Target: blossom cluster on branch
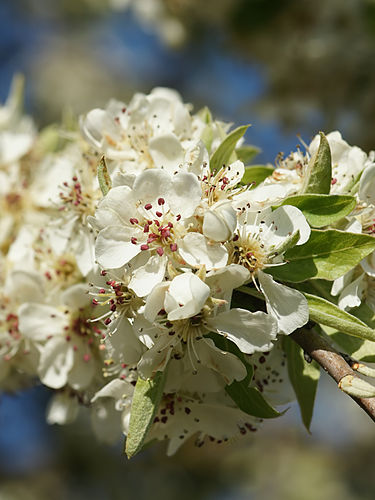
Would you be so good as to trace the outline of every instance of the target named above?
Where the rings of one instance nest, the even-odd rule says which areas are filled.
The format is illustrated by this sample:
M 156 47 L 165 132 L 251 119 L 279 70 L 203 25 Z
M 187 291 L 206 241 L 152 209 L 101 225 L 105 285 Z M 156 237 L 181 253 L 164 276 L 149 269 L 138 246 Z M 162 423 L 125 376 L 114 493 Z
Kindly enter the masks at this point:
M 89 408 L 94 433 L 105 442 L 115 442 L 124 433 L 128 457 L 136 454 L 148 441 L 167 440 L 170 455 L 193 434 L 199 446 L 207 440 L 219 443 L 256 431 L 264 419 L 281 416 L 275 408 L 298 397 L 305 426 L 309 427 L 319 372 L 318 364 L 306 362 L 302 351 L 288 335 L 315 322 L 321 334 L 359 361 L 375 361 L 374 327 L 375 297 L 375 157 L 347 144 L 338 132 L 316 135 L 311 144 L 277 160 L 277 166 L 249 164 L 259 150 L 243 143 L 247 125 L 231 130 L 231 125 L 214 119 L 206 108 L 196 113 L 172 89 L 156 88 L 148 95 L 137 93 L 127 105 L 112 99 L 105 109 L 94 109 L 81 117 L 76 127 L 53 125 L 38 132 L 31 118 L 22 115 L 22 80 L 15 79 L 8 100 L 0 110 L 0 298 L 0 388 L 12 392 L 40 382 L 54 391 L 47 412 L 48 423 L 66 424 L 75 420 L 81 407 Z

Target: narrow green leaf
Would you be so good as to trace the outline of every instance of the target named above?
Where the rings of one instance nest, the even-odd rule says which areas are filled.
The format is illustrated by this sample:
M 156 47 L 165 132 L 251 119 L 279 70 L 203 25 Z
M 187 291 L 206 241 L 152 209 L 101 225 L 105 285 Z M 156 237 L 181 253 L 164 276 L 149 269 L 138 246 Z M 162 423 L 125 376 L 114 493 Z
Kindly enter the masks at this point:
M 243 177 L 241 183 L 246 185 L 254 183 L 254 187 L 260 183 L 274 172 L 274 168 L 272 166 L 260 165 L 255 165 L 253 166 L 248 166 L 245 168 L 245 172 Z
M 286 412 L 279 412 L 272 407 L 265 399 L 257 388 L 248 386 L 242 381 L 236 381 L 226 387 L 226 391 L 232 399 L 242 411 L 252 416 L 260 418 L 275 418 L 280 416 Z
M 362 321 L 348 312 L 342 310 L 337 306 L 330 302 L 320 297 L 306 293 L 303 293 L 307 299 L 309 308 L 310 319 L 315 322 L 333 328 L 338 331 L 357 337 L 375 342 L 375 329 L 369 327 Z
M 221 168 L 224 164 L 227 165 L 235 149 L 238 140 L 242 138 L 249 126 L 250 125 L 246 125 L 237 128 L 228 135 L 222 142 L 212 156 L 210 162 L 210 166 L 211 170 L 217 170 Z
M 112 184 L 110 176 L 109 176 L 104 156 L 102 156 L 97 168 L 97 172 L 98 180 L 103 196 L 104 196 L 108 193 L 112 186 Z
M 314 278 L 319 278 L 329 280 L 333 280 L 343 275 L 357 264 L 375 249 L 375 238 L 369 235 L 346 232 L 332 229 L 324 231 L 320 230 L 312 230 L 310 238 L 306 243 L 300 246 L 296 246 L 285 253 L 285 260 L 289 262 L 282 266 L 273 268 L 270 272 L 273 276 L 281 280 L 292 282 L 299 282 Z
M 261 151 L 261 149 L 255 146 L 251 145 L 246 145 L 238 148 L 237 147 L 235 151 L 238 159 L 244 163 L 245 165 L 249 163 L 253 160 L 255 156 L 259 154 Z
M 243 380 L 234 382 L 226 387 L 226 391 L 241 410 L 250 415 L 260 418 L 276 418 L 284 413 L 277 412 L 271 405 L 269 405 L 257 388 L 249 386 L 253 376 L 253 367 L 247 360 L 245 356 L 236 345 L 224 337 L 213 332 L 206 336 L 215 341 L 216 346 L 224 351 L 230 352 L 238 357 L 242 361 L 246 368 L 247 374 Z
M 161 372 L 157 372 L 154 378 L 148 380 L 138 379 L 135 387 L 131 410 L 129 430 L 126 441 L 126 453 L 129 459 L 139 452 L 142 448 L 150 428 L 153 422 L 163 394 L 163 390 L 166 376 L 166 371 Z
M 211 112 L 207 106 L 202 107 L 197 113 L 197 115 L 201 118 L 203 122 L 207 124 L 211 124 L 212 122 L 212 116 Z
M 303 193 L 309 193 L 328 194 L 330 193 L 332 174 L 332 165 L 330 147 L 328 141 L 323 133 L 320 131 L 320 145 L 315 155 L 311 158 L 306 172 L 304 185 L 301 191 Z
M 369 340 L 365 340 L 351 336 L 341 332 L 339 332 L 335 329 L 324 326 L 323 329 L 345 353 L 350 355 L 354 359 L 358 361 L 371 362 L 371 363 L 375 362 L 375 343 Z
M 23 114 L 24 102 L 24 97 L 25 79 L 23 74 L 15 74 L 12 79 L 10 91 L 5 104 L 6 107 L 13 116 L 19 116 Z
M 354 337 L 338 331 L 336 329 L 325 326 L 324 331 L 348 354 L 358 361 L 371 362 L 375 362 L 375 342 Z M 352 309 L 350 313 L 351 314 L 362 321 L 369 327 L 375 331 L 375 314 L 364 302 L 359 307 Z
M 317 387 L 320 376 L 320 366 L 314 361 L 308 364 L 304 358 L 304 352 L 299 345 L 286 335 L 283 339 L 283 347 L 287 357 L 288 374 L 299 404 L 302 420 L 307 430 L 309 431 L 312 417 Z
M 304 195 L 297 195 L 286 198 L 282 203 L 282 205 L 291 205 L 300 209 L 305 216 L 310 226 L 317 227 L 327 226 L 341 219 L 350 213 L 356 207 L 356 201 L 354 197 L 341 195 L 329 195 L 308 194 Z

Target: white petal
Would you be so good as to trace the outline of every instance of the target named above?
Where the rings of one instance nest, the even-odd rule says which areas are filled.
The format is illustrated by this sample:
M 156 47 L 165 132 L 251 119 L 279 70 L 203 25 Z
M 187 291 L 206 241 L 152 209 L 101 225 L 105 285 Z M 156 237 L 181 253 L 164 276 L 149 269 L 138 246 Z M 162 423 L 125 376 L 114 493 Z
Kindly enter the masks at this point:
M 277 324 L 275 320 L 272 316 L 260 311 L 253 313 L 243 309 L 235 308 L 229 311 L 221 313 L 214 318 L 208 320 L 208 324 L 218 332 L 228 338 L 238 346 L 241 351 L 247 354 L 251 354 L 258 351 L 269 351 L 272 347 L 272 340 L 276 339 L 277 331 Z
M 126 226 L 130 225 L 129 219 L 133 217 L 137 218 L 138 214 L 135 204 L 137 200 L 134 199 L 132 190 L 127 186 L 119 186 L 111 189 L 105 197 L 100 202 L 95 214 L 95 217 L 90 219 L 92 225 L 99 230 L 113 225 Z
M 50 336 L 62 334 L 67 323 L 67 320 L 63 313 L 55 308 L 43 304 L 31 303 L 26 303 L 21 305 L 18 312 L 19 320 L 19 329 L 24 336 L 28 337 L 34 341 L 44 341 Z
M 57 336 L 50 339 L 45 345 L 41 352 L 40 361 L 38 369 L 40 378 L 43 384 L 54 389 L 58 389 L 63 387 L 67 383 L 68 375 L 74 364 L 74 354 L 72 342 L 66 341 L 64 337 Z
M 369 204 L 375 204 L 375 165 L 373 164 L 366 168 L 363 172 L 361 177 L 359 190 L 358 195 L 360 200 L 365 202 Z
M 200 184 L 197 178 L 193 173 L 181 172 L 173 176 L 171 191 L 168 193 L 167 198 L 170 208 L 175 215 L 180 214 L 184 219 L 192 216 L 196 208 L 201 201 L 202 191 Z
M 149 258 L 148 262 L 144 265 L 136 269 L 133 273 L 132 278 L 128 286 L 140 297 L 143 297 L 149 294 L 156 285 L 163 281 L 167 262 L 167 258 L 165 256 L 161 257 L 158 254 Z
M 89 346 L 79 339 L 74 339 L 74 363 L 68 374 L 68 384 L 75 390 L 81 391 L 87 388 L 92 381 L 95 374 L 96 365 L 95 360 L 92 354 Z
M 207 274 L 205 282 L 211 289 L 213 296 L 218 298 L 232 291 L 245 283 L 250 277 L 250 273 L 245 267 L 238 264 L 230 264 L 230 265 L 217 270 L 211 271 Z
M 9 293 L 17 302 L 21 303 L 29 301 L 36 302 L 44 302 L 44 283 L 39 273 L 34 272 L 20 271 L 15 271 L 11 272 L 7 280 L 6 289 Z
M 342 276 L 333 281 L 332 287 L 331 290 L 331 295 L 336 296 L 351 282 L 354 273 L 354 269 L 352 269 Z M 363 260 L 361 263 L 362 264 Z
M 360 306 L 364 294 L 365 286 L 364 274 L 361 274 L 357 279 L 344 288 L 339 297 L 338 305 L 341 309 L 346 310 L 351 308 Z
M 236 213 L 229 202 L 216 206 L 214 205 L 211 209 L 206 211 L 204 215 L 203 226 L 203 234 L 208 238 L 214 241 L 221 242 L 228 240 L 232 235 L 237 225 L 237 218 Z
M 61 297 L 62 303 L 74 309 L 83 308 L 91 304 L 91 299 L 88 293 L 89 289 L 88 285 L 82 283 L 78 283 L 68 288 L 63 292 Z
M 231 384 L 234 380 L 241 380 L 246 376 L 247 372 L 245 367 L 238 357 L 229 352 L 223 351 L 217 348 L 211 339 L 201 339 L 195 343 L 197 353 L 202 364 L 218 372 L 224 379 L 227 385 Z
M 109 269 L 113 269 L 118 268 L 124 265 L 141 252 L 140 245 L 131 243 L 131 238 L 139 236 L 138 233 L 130 228 L 118 226 L 110 226 L 100 231 L 98 235 L 95 248 L 96 258 L 99 264 L 103 267 Z
M 98 149 L 100 149 L 102 144 L 102 130 L 104 125 L 107 121 L 107 115 L 106 111 L 98 108 L 92 110 L 87 114 L 85 118 L 81 119 L 81 129 L 86 139 L 93 145 Z
M 159 197 L 165 198 L 171 190 L 172 182 L 171 176 L 165 171 L 157 169 L 148 169 L 141 173 L 136 179 L 134 183 L 133 190 L 136 200 L 140 200 L 144 206 L 146 203 L 156 204 Z
M 221 243 L 211 242 L 203 235 L 196 232 L 190 232 L 181 240 L 179 242 L 178 246 L 181 257 L 190 265 L 194 267 L 198 267 L 205 265 L 207 270 L 215 269 L 223 267 L 227 264 L 228 258 L 228 253 L 226 249 Z
M 309 313 L 307 301 L 302 293 L 279 283 L 275 282 L 271 276 L 258 270 L 258 276 L 260 287 L 266 299 L 267 311 L 277 319 L 278 326 L 282 333 L 289 334 L 306 324 L 309 319 Z
M 50 400 L 48 406 L 46 419 L 48 424 L 53 425 L 51 424 L 65 425 L 71 423 L 75 420 L 78 413 L 79 407 L 78 403 L 77 398 L 71 396 L 65 392 L 54 394 Z
M 230 163 L 230 168 L 225 174 L 229 182 L 228 186 L 232 187 L 236 186 L 242 179 L 244 175 L 245 169 L 243 162 L 239 160 L 237 160 L 231 164 Z
M 163 282 L 154 287 L 150 294 L 148 295 L 145 306 L 144 313 L 145 318 L 150 322 L 154 321 L 156 317 L 160 310 L 164 309 L 165 294 L 169 287 L 170 282 Z
M 130 364 L 136 364 L 141 357 L 144 349 L 136 334 L 132 325 L 127 317 L 122 314 L 118 319 L 112 322 L 111 327 L 117 330 L 113 333 L 110 333 L 105 343 L 109 357 L 121 363 Z
M 375 252 L 372 252 L 372 253 L 363 259 L 360 264 L 363 269 L 366 273 L 368 275 L 374 278 L 375 278 Z
M 192 273 L 184 273 L 174 278 L 171 283 L 170 286 L 165 295 L 165 309 L 168 314 L 168 319 L 172 321 L 191 317 L 199 313 L 203 307 L 210 293 L 210 289 L 202 280 Z
M 91 410 L 91 424 L 96 437 L 101 441 L 107 444 L 113 444 L 120 439 L 121 433 L 121 412 L 117 411 L 112 401 L 110 400 L 104 400 L 100 399 L 93 404 Z
M 89 227 L 79 227 L 78 232 L 74 236 L 71 242 L 72 246 L 71 247 L 76 259 L 77 265 L 80 271 L 83 276 L 87 276 L 91 270 L 95 267 L 95 262 L 94 239 Z
M 184 152 L 181 144 L 175 135 L 171 133 L 157 136 L 150 140 L 149 145 L 149 151 L 156 167 L 160 169 L 162 168 L 172 173 L 176 171 L 183 160 Z
M 169 361 L 173 346 L 178 340 L 177 336 L 171 338 L 164 335 L 158 339 L 154 346 L 143 355 L 137 366 L 139 376 L 143 379 L 149 379 L 158 371 L 163 371 Z
M 267 247 L 275 246 L 276 248 L 282 244 L 284 240 L 293 234 L 298 230 L 300 235 L 297 245 L 301 245 L 309 239 L 311 231 L 310 227 L 301 211 L 295 207 L 287 205 L 278 208 L 264 218 L 265 224 L 263 225 L 269 228 L 267 235 Z
M 134 387 L 128 382 L 124 380 L 118 379 L 114 379 L 107 384 L 99 390 L 91 400 L 92 404 L 100 398 L 112 398 L 116 400 L 121 399 L 125 396 L 132 396 L 134 391 Z
M 199 141 L 198 143 L 191 146 L 186 150 L 184 160 L 184 167 L 187 171 L 199 176 L 202 174 L 203 163 L 209 163 L 209 156 L 207 150 L 202 141 Z

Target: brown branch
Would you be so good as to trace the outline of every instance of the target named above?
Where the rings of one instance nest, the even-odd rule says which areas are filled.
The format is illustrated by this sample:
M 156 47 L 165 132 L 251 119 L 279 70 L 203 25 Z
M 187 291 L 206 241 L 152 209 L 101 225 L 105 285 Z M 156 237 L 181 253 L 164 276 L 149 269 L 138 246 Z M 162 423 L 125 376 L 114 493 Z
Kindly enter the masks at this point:
M 342 378 L 348 375 L 358 377 L 355 371 L 354 372 L 345 360 L 326 340 L 312 329 L 299 329 L 289 336 L 314 360 L 339 384 Z M 350 396 L 369 416 L 375 422 L 375 398 L 361 398 Z

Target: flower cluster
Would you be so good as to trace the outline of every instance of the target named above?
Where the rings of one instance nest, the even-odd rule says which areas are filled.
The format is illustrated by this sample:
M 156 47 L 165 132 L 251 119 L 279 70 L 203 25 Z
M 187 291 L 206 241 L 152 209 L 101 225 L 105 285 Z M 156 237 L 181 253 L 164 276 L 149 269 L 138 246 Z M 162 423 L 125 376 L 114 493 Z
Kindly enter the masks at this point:
M 309 304 L 303 289 L 295 278 L 289 255 L 303 255 L 313 235 L 309 211 L 297 203 L 298 195 L 318 197 L 315 202 L 322 205 L 325 196 L 344 196 L 348 209 L 333 220 L 332 208 L 321 216 L 333 221 L 322 225 L 341 234 L 354 233 L 366 238 L 375 232 L 374 184 L 375 162 L 358 148 L 349 146 L 337 132 L 313 140 L 304 153 L 299 151 L 279 160 L 271 175 L 259 177 L 259 167 L 244 167 L 251 148 L 243 145 L 244 126 L 231 132 L 229 124 L 213 120 L 207 108 L 195 114 L 174 90 L 156 87 L 149 95 L 136 94 L 128 104 L 112 100 L 105 109 L 94 109 L 81 118 L 76 130 L 51 127 L 37 133 L 32 121 L 20 112 L 21 93 L 17 81 L 6 104 L 0 109 L 0 229 L 1 302 L 0 309 L 0 383 L 3 390 L 15 391 L 39 380 L 54 391 L 47 414 L 48 423 L 67 424 L 75 419 L 81 407 L 89 407 L 94 433 L 107 442 L 116 441 L 122 433 L 128 436 L 129 448 L 137 449 L 150 440 L 167 440 L 170 455 L 192 434 L 200 446 L 207 440 L 220 443 L 257 430 L 263 418 L 280 415 L 271 405 L 284 404 L 294 397 L 288 380 L 285 343 L 289 335 L 309 322 Z M 338 304 L 344 310 L 366 302 L 375 310 L 375 261 L 369 245 L 367 254 L 350 263 L 339 276 L 307 276 L 333 280 L 332 297 L 339 295 Z M 332 154 L 331 194 L 308 194 L 317 169 L 322 168 L 324 144 Z M 246 405 L 238 393 L 248 394 Z

